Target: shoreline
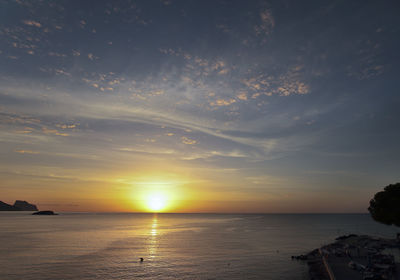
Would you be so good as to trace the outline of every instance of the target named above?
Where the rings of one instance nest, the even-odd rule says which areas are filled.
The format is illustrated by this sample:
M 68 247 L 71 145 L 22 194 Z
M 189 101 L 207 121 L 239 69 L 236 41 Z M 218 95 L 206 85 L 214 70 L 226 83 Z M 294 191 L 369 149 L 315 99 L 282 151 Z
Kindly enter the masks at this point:
M 351 234 L 349 235 L 340 236 L 333 242 L 313 250 L 306 255 L 292 256 L 292 259 L 306 261 L 309 269 L 309 274 L 310 280 L 341 280 L 350 279 L 354 280 L 391 279 L 400 280 L 400 239 L 391 239 L 368 236 L 369 235 L 359 235 Z

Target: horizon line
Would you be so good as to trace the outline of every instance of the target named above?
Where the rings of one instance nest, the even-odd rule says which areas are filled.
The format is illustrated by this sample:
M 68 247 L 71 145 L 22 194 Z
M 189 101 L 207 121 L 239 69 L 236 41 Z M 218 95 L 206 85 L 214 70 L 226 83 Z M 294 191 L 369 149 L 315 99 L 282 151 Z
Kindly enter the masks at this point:
M 313 214 L 369 214 L 369 212 L 137 212 L 115 211 L 58 211 L 58 213 L 82 213 L 105 214 L 216 214 L 239 215 L 261 215 L 259 214 L 266 215 L 290 215 Z M 35 212 L 33 211 L 1 211 L 4 212 Z

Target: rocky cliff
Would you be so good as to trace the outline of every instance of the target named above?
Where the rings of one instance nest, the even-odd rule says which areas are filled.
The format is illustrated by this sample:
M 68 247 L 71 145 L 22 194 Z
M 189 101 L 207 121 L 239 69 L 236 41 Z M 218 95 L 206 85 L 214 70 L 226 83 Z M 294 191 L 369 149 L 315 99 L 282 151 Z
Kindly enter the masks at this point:
M 26 201 L 16 200 L 14 204 L 14 207 L 16 207 L 20 209 L 20 211 L 38 211 L 38 207 L 37 209 L 36 205 L 31 204 Z
M 10 205 L 1 201 L 0 202 L 0 211 L 18 211 L 20 210 L 12 205 Z
M 0 211 L 38 211 L 38 209 L 35 204 L 31 204 L 25 201 L 18 200 L 16 201 L 15 201 L 14 205 L 11 205 L 0 201 Z

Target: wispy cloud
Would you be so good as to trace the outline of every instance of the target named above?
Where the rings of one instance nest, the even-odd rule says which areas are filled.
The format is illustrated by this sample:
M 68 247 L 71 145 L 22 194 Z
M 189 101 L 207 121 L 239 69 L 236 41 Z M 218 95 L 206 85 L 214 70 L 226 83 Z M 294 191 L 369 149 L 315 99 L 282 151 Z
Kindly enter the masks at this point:
M 69 136 L 69 134 L 60 132 L 58 130 L 54 129 L 50 129 L 46 127 L 42 127 L 43 134 L 44 133 L 50 135 L 65 136 Z
M 351 168 L 369 167 L 382 160 L 376 157 L 391 148 L 394 156 L 397 152 L 398 128 L 397 99 L 393 93 L 397 83 L 394 72 L 398 17 L 388 6 L 357 1 L 353 4 L 360 17 L 344 17 L 347 6 L 343 4 L 310 6 L 307 10 L 295 1 L 280 4 L 255 1 L 232 3 L 232 9 L 227 9 L 224 1 L 198 1 L 192 5 L 166 0 L 154 6 L 148 3 L 116 3 L 105 0 L 98 1 L 96 11 L 88 12 L 85 7 L 78 14 L 74 13 L 76 7 L 68 2 L 32 2 L 18 1 L 3 4 L 14 11 L 13 20 L 3 18 L 0 28 L 0 140 L 4 153 L 3 168 L 13 168 L 19 164 L 26 169 L 33 159 L 40 158 L 40 166 L 30 166 L 38 169 L 53 166 L 60 175 L 81 167 L 96 174 L 113 166 L 115 173 L 131 172 L 125 168 L 139 162 L 147 168 L 191 168 L 206 178 L 215 170 L 236 169 L 240 177 L 255 190 L 269 185 L 268 180 L 281 187 L 284 183 L 264 175 L 271 169 L 278 173 L 293 172 L 319 165 L 341 166 L 366 154 L 375 159 L 352 164 Z M 386 17 L 376 17 L 374 4 L 386 11 Z M 328 18 L 341 18 L 341 24 L 332 26 Z M 221 178 L 206 179 L 221 182 Z
M 25 154 L 39 154 L 39 153 L 38 151 L 26 150 L 15 150 L 16 153 Z

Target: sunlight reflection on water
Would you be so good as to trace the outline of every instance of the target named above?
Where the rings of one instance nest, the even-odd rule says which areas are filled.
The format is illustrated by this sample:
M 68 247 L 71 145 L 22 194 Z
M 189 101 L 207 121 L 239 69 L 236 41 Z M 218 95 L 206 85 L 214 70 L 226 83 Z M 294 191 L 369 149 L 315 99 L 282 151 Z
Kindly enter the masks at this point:
M 50 217 L 35 217 L 22 213 L 0 213 L 0 266 L 1 276 L 8 280 L 34 280 L 67 279 L 71 280 L 142 279 L 288 279 L 298 280 L 307 279 L 307 269 L 302 263 L 291 261 L 290 256 L 304 253 L 334 239 L 339 229 L 341 233 L 365 233 L 374 235 L 395 236 L 392 229 L 373 222 L 368 215 L 254 215 L 182 214 L 114 214 L 62 213 L 58 216 Z
M 154 217 L 153 217 L 151 226 L 150 235 L 149 250 L 148 248 L 150 258 L 155 258 L 157 252 L 158 240 L 158 228 L 157 230 L 158 225 L 158 221 L 157 214 L 154 214 Z

